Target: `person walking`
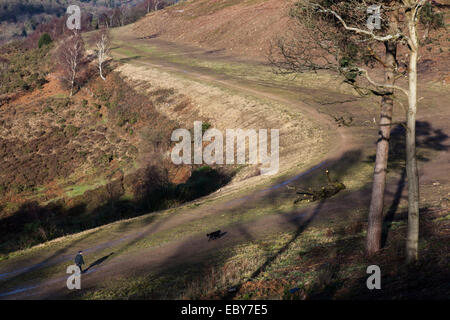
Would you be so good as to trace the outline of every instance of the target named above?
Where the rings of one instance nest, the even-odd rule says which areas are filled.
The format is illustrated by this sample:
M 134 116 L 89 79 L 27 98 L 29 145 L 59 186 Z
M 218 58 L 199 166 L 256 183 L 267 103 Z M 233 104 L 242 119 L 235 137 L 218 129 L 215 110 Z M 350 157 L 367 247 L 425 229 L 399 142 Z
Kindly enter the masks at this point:
M 83 257 L 83 252 L 81 251 L 79 251 L 75 258 L 75 264 L 80 268 L 80 272 L 83 273 L 82 266 L 84 264 L 85 264 Z

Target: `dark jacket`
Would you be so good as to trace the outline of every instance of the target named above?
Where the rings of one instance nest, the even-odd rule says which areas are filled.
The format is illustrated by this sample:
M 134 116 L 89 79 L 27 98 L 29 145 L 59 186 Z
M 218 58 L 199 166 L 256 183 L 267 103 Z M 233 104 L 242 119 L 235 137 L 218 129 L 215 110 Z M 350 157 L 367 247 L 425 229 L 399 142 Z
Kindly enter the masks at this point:
M 76 258 L 75 256 L 75 261 L 76 265 L 80 266 L 81 265 L 85 264 L 83 257 L 81 254 L 77 254 Z

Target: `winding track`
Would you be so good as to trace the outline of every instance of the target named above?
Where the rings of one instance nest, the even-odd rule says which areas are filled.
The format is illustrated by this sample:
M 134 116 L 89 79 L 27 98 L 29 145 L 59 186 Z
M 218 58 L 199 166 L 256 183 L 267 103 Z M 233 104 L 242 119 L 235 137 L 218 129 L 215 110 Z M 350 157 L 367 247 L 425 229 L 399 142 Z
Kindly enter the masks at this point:
M 193 236 L 171 242 L 159 248 L 147 249 L 126 258 L 117 259 L 113 262 L 90 269 L 83 283 L 88 287 L 93 287 L 106 279 L 125 273 L 132 274 L 138 274 L 150 268 L 162 269 L 169 263 L 175 263 L 182 260 L 199 259 L 212 250 L 252 239 L 262 233 L 281 231 L 279 230 L 306 228 L 310 221 L 323 213 L 341 211 L 348 207 L 348 199 L 352 199 L 351 206 L 365 205 L 368 198 L 360 195 L 367 194 L 367 189 L 360 194 L 337 202 L 323 203 L 303 209 L 294 210 L 288 215 L 271 215 L 260 218 L 255 222 L 232 225 L 227 231 L 229 235 L 221 241 L 210 244 L 205 243 L 203 237 Z M 329 118 L 312 107 L 298 101 L 293 101 L 283 96 L 267 92 L 263 88 L 257 89 L 253 86 L 246 86 L 241 81 L 238 85 L 231 79 L 213 74 L 207 74 L 194 68 L 188 68 L 157 59 L 153 61 L 151 56 L 136 59 L 130 63 L 144 65 L 170 72 L 181 72 L 192 79 L 200 79 L 253 96 L 268 99 L 289 106 L 314 119 L 324 126 L 331 127 L 332 125 Z M 328 152 L 318 164 L 313 165 L 305 171 L 296 174 L 284 180 L 263 189 L 257 188 L 246 196 L 235 197 L 214 207 L 214 214 L 219 214 L 222 210 L 230 208 L 238 208 L 243 204 L 256 203 L 263 197 L 279 192 L 285 186 L 337 161 L 348 151 L 360 147 L 359 142 L 349 136 L 345 128 L 336 128 L 336 140 Z M 66 275 L 44 280 L 35 279 L 30 282 L 5 290 L 0 289 L 0 298 L 6 299 L 29 298 L 55 298 L 66 297 L 68 293 L 65 284 Z M 169 222 L 157 223 L 142 231 L 125 233 L 121 238 L 99 243 L 89 248 L 83 250 L 88 254 L 114 247 L 120 244 L 131 243 L 153 232 L 164 230 L 184 223 L 197 217 L 184 215 L 183 217 L 175 217 Z M 16 265 L 10 270 L 0 270 L 0 281 L 14 279 L 31 272 L 73 260 L 73 254 L 54 252 L 51 256 L 38 263 Z M 134 43 L 146 40 L 128 39 Z M 211 214 L 203 210 L 203 215 Z M 202 212 L 202 207 L 198 207 L 198 211 Z

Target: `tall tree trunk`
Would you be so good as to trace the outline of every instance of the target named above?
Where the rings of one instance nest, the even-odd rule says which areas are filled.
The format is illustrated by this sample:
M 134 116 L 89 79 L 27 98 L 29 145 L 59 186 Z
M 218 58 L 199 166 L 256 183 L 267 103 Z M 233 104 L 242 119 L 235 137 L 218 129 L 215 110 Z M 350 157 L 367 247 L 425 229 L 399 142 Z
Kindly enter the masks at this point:
M 100 63 L 99 66 L 99 70 L 100 76 L 102 80 L 106 80 L 104 76 L 103 77 L 102 68 L 102 63 Z
M 71 82 L 70 97 L 71 97 L 73 96 L 74 84 L 75 73 L 72 74 Z
M 78 62 L 74 61 L 73 65 L 72 63 L 71 86 L 70 97 L 74 96 L 73 95 L 75 83 L 76 71 L 77 66 L 76 63 Z M 75 60 L 78 58 L 76 57 L 72 57 L 73 60 Z
M 391 96 L 392 92 L 382 96 L 381 105 L 380 125 L 379 132 L 379 137 L 377 142 L 376 157 L 374 169 L 374 174 L 368 222 L 367 243 L 367 252 L 370 256 L 375 253 L 380 249 L 383 218 L 384 197 L 387 171 L 389 148 L 389 142 L 391 129 L 393 109 L 393 100 Z M 395 81 L 394 74 L 394 69 L 396 65 L 396 44 L 393 42 L 385 42 L 385 84 L 393 85 Z
M 416 123 L 417 101 L 417 70 L 418 48 L 418 38 L 415 17 L 410 14 L 408 16 L 408 26 L 411 43 L 410 46 L 409 73 L 409 89 L 407 119 L 406 146 L 406 167 L 408 182 L 408 226 L 406 252 L 407 254 L 407 262 L 412 262 L 418 259 L 419 220 L 419 181 L 416 154 Z

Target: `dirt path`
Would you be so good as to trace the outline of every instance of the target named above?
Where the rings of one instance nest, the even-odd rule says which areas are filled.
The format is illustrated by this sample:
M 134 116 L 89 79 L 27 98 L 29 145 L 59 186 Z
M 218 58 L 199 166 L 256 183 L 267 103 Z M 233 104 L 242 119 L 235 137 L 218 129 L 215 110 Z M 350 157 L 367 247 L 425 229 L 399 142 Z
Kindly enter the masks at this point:
M 215 214 L 220 214 L 224 209 L 236 208 L 240 206 L 244 203 L 249 206 L 252 202 L 256 203 L 267 195 L 302 177 L 324 167 L 325 164 L 331 164 L 331 155 L 335 156 L 345 152 L 347 149 L 352 147 L 347 136 L 343 130 L 336 130 L 340 134 L 335 137 L 336 142 L 323 159 L 317 164 L 306 170 L 270 186 L 251 192 L 243 197 L 234 197 L 230 200 L 203 206 L 195 210 L 184 210 L 186 211 L 172 219 L 159 224 L 155 227 L 151 227 L 150 230 L 136 231 L 123 234 L 121 238 L 93 245 L 84 251 L 91 253 L 104 249 L 110 246 L 117 245 L 118 242 L 131 242 L 151 232 L 159 232 L 182 224 L 192 220 L 199 219 L 206 215 Z M 331 122 L 322 114 L 318 112 L 313 108 L 309 108 L 304 104 L 297 101 L 293 102 L 281 97 L 259 90 L 239 84 L 234 83 L 225 77 L 209 75 L 195 70 L 187 70 L 178 66 L 169 64 L 162 61 L 152 62 L 145 59 L 131 62 L 135 65 L 143 65 L 164 70 L 165 71 L 182 73 L 191 78 L 217 83 L 222 86 L 236 90 L 245 95 L 251 94 L 255 96 L 273 100 L 287 105 L 306 114 L 310 117 L 316 119 L 322 126 L 331 126 Z M 48 267 L 71 260 L 72 256 L 67 250 L 57 253 L 52 253 L 50 257 L 46 259 L 33 259 L 28 261 L 24 259 L 20 266 L 15 264 L 9 265 L 7 269 L 0 274 L 0 279 L 7 280 L 34 271 Z M 27 292 L 36 285 L 32 284 L 24 287 L 30 288 Z M 10 293 L 17 289 L 7 291 Z
M 95 288 L 107 279 L 114 279 L 124 275 L 133 276 L 165 269 L 182 262 L 193 262 L 200 261 L 216 250 L 239 243 L 262 237 L 267 234 L 285 230 L 300 232 L 313 224 L 334 219 L 347 219 L 346 213 L 356 208 L 367 208 L 370 187 L 366 186 L 362 190 L 350 193 L 301 209 L 294 208 L 287 214 L 271 214 L 250 222 L 232 224 L 226 229 L 227 235 L 218 241 L 207 242 L 204 236 L 189 235 L 164 244 L 109 258 L 105 264 L 100 264 L 90 269 L 83 279 L 83 288 Z M 329 117 L 317 111 L 317 108 L 288 98 L 284 95 L 266 91 L 251 84 L 247 85 L 245 81 L 235 81 L 226 76 L 206 73 L 198 69 L 182 66 L 158 59 L 152 59 L 150 55 L 129 61 L 135 65 L 143 65 L 170 72 L 181 73 L 191 78 L 211 82 L 247 94 L 279 102 L 299 111 L 316 120 L 322 125 L 333 129 L 337 133 L 330 149 L 316 164 L 312 165 L 306 170 L 299 172 L 292 171 L 290 175 L 269 184 L 249 189 L 244 196 L 240 193 L 223 196 L 219 194 L 211 197 L 212 201 L 192 209 L 187 206 L 180 208 L 177 215 L 143 227 L 123 232 L 119 237 L 112 235 L 107 241 L 103 238 L 92 243 L 87 252 L 92 253 L 103 251 L 118 245 L 133 245 L 136 241 L 153 233 L 165 231 L 203 217 L 222 214 L 225 210 L 256 206 L 263 200 L 271 199 L 275 201 L 286 193 L 286 185 L 303 179 L 326 167 L 330 167 L 341 161 L 350 151 L 367 148 L 362 137 L 353 136 L 354 131 L 346 128 L 338 128 L 331 122 Z M 8 299 L 27 298 L 69 298 L 70 294 L 65 286 L 66 275 L 58 274 L 58 276 L 31 279 L 6 290 L 0 289 L 0 298 Z M 0 269 L 0 281 L 11 279 L 34 271 L 70 261 L 73 256 L 70 247 L 66 249 L 48 253 L 47 259 L 39 257 L 11 264 L 5 269 Z M 447 151 L 426 165 L 424 180 L 429 183 L 441 178 L 441 184 L 448 185 L 449 181 L 440 177 L 449 159 Z M 394 180 L 387 187 L 387 201 L 392 201 L 395 195 L 398 181 Z M 436 124 L 446 126 L 441 117 Z M 443 130 L 448 133 L 448 124 Z

